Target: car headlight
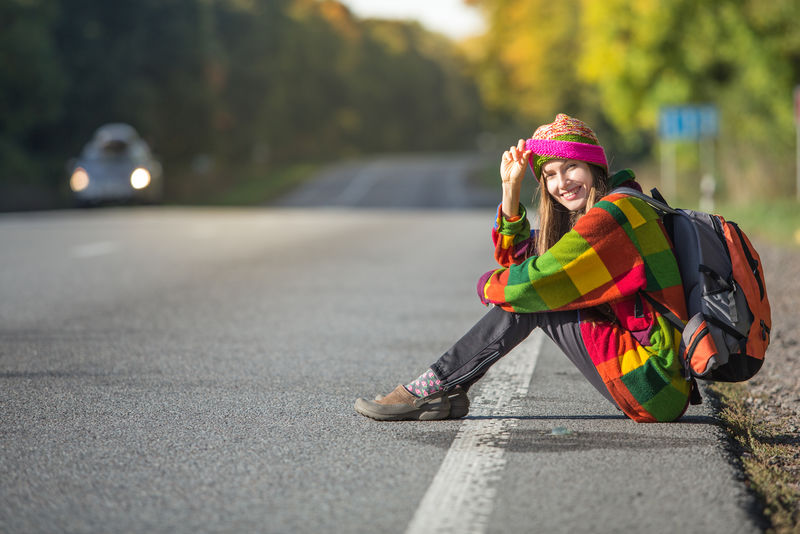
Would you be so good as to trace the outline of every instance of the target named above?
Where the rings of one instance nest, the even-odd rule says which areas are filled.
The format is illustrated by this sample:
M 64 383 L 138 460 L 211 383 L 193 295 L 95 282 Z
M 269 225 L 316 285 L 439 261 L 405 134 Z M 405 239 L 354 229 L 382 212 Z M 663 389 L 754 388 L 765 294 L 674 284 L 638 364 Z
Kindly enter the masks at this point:
M 86 170 L 78 166 L 73 172 L 70 178 L 70 187 L 73 192 L 79 192 L 85 190 L 88 186 L 90 181 L 89 176 Z
M 146 188 L 150 184 L 151 180 L 151 176 L 148 170 L 141 168 L 136 168 L 132 173 L 130 178 L 130 182 L 133 188 L 139 190 Z

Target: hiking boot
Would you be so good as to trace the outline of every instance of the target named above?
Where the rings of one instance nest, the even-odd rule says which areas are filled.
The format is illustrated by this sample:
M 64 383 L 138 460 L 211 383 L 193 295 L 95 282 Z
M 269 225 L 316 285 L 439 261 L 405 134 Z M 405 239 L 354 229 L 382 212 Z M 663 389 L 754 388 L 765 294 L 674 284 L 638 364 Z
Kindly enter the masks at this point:
M 469 413 L 470 401 L 467 395 L 467 391 L 460 386 L 458 386 L 446 393 L 446 394 L 450 402 L 450 413 L 447 419 L 458 419 L 464 417 Z M 380 401 L 386 397 L 380 394 L 375 397 L 374 401 Z
M 467 391 L 460 386 L 456 386 L 455 388 L 446 393 L 450 401 L 450 410 L 449 419 L 458 419 L 464 417 L 469 413 L 470 403 L 469 397 L 467 395 Z
M 467 395 L 467 391 L 460 386 L 457 386 L 446 394 L 450 402 L 450 413 L 447 419 L 458 419 L 464 417 L 469 413 L 470 401 Z M 375 397 L 374 401 L 380 401 L 386 397 L 380 394 Z
M 399 391 L 400 399 L 410 399 L 412 404 L 416 400 L 422 401 L 431 400 L 442 396 L 446 397 L 450 405 L 449 411 L 446 417 L 437 417 L 390 419 L 382 418 L 378 420 L 406 420 L 410 419 L 414 420 L 455 419 L 461 418 L 467 415 L 469 411 L 470 402 L 466 390 L 459 386 L 448 392 L 440 392 L 424 398 L 419 398 L 412 395 L 403 387 L 404 393 Z M 372 402 L 360 398 L 356 403 L 356 411 L 364 415 L 377 419 L 370 414 L 374 412 L 374 406 L 370 413 L 365 413 L 362 409 L 373 404 L 384 404 L 386 398 L 399 392 L 396 388 L 393 392 L 386 396 L 378 394 Z M 387 402 L 395 402 L 395 399 L 391 399 Z M 409 394 L 407 398 L 405 394 Z
M 379 421 L 421 420 L 440 420 L 447 419 L 450 414 L 450 400 L 442 391 L 422 398 L 416 397 L 407 391 L 402 385 L 398 385 L 392 392 L 379 400 L 369 400 L 362 398 L 357 399 L 355 403 L 355 409 L 358 413 Z

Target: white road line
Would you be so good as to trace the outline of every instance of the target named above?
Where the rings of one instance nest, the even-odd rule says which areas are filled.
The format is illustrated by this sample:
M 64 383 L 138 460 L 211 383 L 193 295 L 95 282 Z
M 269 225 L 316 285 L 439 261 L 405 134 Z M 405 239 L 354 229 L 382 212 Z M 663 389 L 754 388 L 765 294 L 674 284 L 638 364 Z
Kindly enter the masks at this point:
M 471 402 L 470 415 L 478 418 L 464 420 L 437 474 L 430 485 L 406 531 L 407 534 L 435 532 L 481 533 L 485 531 L 492 512 L 501 472 L 505 466 L 504 452 L 513 428 L 517 426 L 518 420 L 512 417 L 517 413 L 520 401 L 527 393 L 542 345 L 543 333 L 537 329 L 527 341 L 513 352 L 496 363 L 481 381 L 481 393 Z
M 82 259 L 110 254 L 116 251 L 119 247 L 118 243 L 107 241 L 99 241 L 76 246 L 71 249 L 70 253 L 72 257 Z

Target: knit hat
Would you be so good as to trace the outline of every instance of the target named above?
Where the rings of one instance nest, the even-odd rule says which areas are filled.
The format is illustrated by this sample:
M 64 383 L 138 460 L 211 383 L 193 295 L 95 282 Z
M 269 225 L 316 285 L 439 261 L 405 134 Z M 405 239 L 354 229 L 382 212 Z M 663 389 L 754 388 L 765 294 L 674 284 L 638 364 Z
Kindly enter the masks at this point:
M 552 123 L 543 125 L 536 129 L 532 137 L 525 142 L 525 149 L 532 151 L 530 165 L 535 177 L 538 178 L 543 164 L 548 161 L 557 158 L 574 159 L 597 165 L 603 168 L 608 172 L 607 162 L 604 151 L 593 131 L 584 122 L 564 114 L 558 114 Z

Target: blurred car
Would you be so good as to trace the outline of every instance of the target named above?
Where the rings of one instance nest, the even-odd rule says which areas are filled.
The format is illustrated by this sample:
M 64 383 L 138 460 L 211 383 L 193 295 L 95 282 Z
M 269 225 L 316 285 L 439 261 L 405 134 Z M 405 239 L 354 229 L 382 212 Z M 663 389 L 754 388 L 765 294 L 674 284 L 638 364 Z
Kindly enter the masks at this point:
M 93 137 L 84 147 L 79 157 L 70 161 L 69 168 L 69 184 L 73 197 L 78 204 L 85 205 L 113 202 L 123 202 L 136 201 L 156 203 L 162 201 L 163 193 L 162 168 L 160 163 L 153 155 L 149 147 L 132 126 L 121 123 L 110 123 L 102 126 L 96 130 Z

